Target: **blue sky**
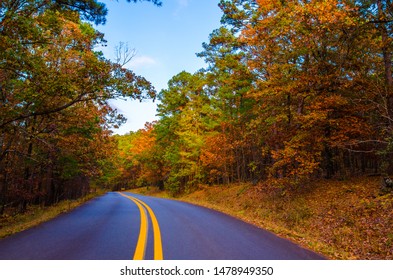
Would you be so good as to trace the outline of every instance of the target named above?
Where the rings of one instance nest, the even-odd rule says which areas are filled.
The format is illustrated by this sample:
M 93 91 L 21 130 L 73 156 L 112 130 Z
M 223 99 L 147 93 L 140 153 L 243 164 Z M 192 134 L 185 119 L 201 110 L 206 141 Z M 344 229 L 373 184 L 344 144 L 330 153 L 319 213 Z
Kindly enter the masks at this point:
M 219 0 L 162 0 L 163 6 L 157 7 L 148 2 L 128 3 L 124 0 L 100 0 L 107 5 L 108 10 L 107 23 L 103 26 L 98 26 L 97 29 L 104 33 L 108 43 L 107 47 L 102 50 L 107 58 L 114 58 L 115 46 L 122 42 L 127 42 L 129 47 L 136 50 L 136 55 L 126 67 L 149 80 L 158 91 L 167 87 L 167 82 L 175 75 L 184 70 L 193 73 L 205 66 L 203 59 L 197 58 L 195 54 L 202 51 L 202 43 L 208 41 L 209 34 L 220 26 L 221 11 L 218 6 Z M 122 134 L 143 128 L 145 122 L 156 120 L 156 104 L 149 101 L 142 102 L 136 101 L 114 101 L 111 105 L 128 118 L 128 122 L 114 133 Z

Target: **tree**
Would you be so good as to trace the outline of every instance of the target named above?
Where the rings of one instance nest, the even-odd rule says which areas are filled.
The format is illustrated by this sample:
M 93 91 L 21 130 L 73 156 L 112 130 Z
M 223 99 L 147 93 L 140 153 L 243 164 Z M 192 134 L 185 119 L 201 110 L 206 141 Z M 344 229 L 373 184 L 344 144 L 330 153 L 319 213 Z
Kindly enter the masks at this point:
M 204 117 L 208 114 L 209 108 L 209 101 L 204 91 L 205 82 L 203 77 L 200 73 L 192 74 L 186 72 L 182 72 L 172 78 L 168 83 L 168 89 L 161 91 L 158 97 L 161 103 L 157 106 L 160 119 L 155 129 L 157 136 L 158 145 L 166 151 L 164 157 L 166 164 L 170 169 L 166 182 L 166 186 L 174 193 L 195 188 L 202 180 L 204 176 L 200 160 L 201 149 L 204 144 L 204 134 L 205 130 Z
M 243 24 L 241 38 L 248 56 L 248 64 L 257 78 L 257 87 L 251 94 L 258 103 L 255 108 L 259 114 L 256 122 L 273 161 L 271 175 L 275 177 L 289 177 L 295 180 L 308 177 L 323 168 L 328 178 L 335 173 L 334 165 L 335 149 L 352 144 L 354 139 L 365 140 L 369 136 L 370 130 L 363 110 L 360 114 L 355 108 L 360 105 L 355 100 L 360 99 L 353 90 L 357 87 L 354 81 L 354 66 L 359 68 L 361 62 L 357 57 L 361 49 L 356 47 L 360 38 L 353 36 L 359 22 L 354 5 L 349 2 L 325 1 L 313 1 L 306 3 L 295 1 L 256 1 L 253 17 Z M 368 109 L 364 104 L 360 103 L 364 110 Z
M 261 175 L 255 173 L 255 166 L 261 163 L 260 158 L 256 154 L 256 146 L 253 142 L 254 134 L 246 128 L 250 122 L 254 117 L 251 110 L 255 100 L 249 98 L 248 93 L 253 86 L 252 84 L 255 78 L 247 66 L 247 54 L 243 51 L 244 45 L 235 35 L 235 30 L 231 30 L 226 27 L 221 27 L 211 33 L 209 43 L 204 43 L 203 46 L 205 50 L 197 55 L 203 57 L 209 66 L 206 70 L 206 74 L 210 88 L 209 91 L 212 106 L 215 108 L 215 121 L 216 125 L 210 143 L 218 142 L 212 139 L 217 138 L 226 139 L 228 144 L 226 149 L 206 148 L 210 153 L 215 151 L 226 154 L 217 155 L 217 158 L 228 158 L 222 163 L 217 161 L 216 166 L 220 166 L 223 171 L 219 174 L 225 174 L 223 178 L 219 179 L 227 183 L 238 180 L 242 181 L 249 180 L 256 180 Z
M 107 103 L 109 99 L 121 96 L 135 98 L 154 97 L 155 91 L 149 82 L 118 64 L 105 59 L 101 54 L 94 51 L 94 46 L 105 42 L 103 35 L 95 30 L 86 20 L 98 24 L 105 22 L 106 10 L 104 4 L 92 0 L 80 1 L 69 0 L 45 1 L 22 1 L 10 0 L 0 2 L 0 97 L 1 101 L 0 122 L 0 213 L 6 204 L 13 205 L 19 204 L 20 210 L 24 211 L 28 203 L 45 203 L 50 204 L 68 196 L 83 195 L 88 191 L 89 185 L 88 178 L 99 175 L 99 162 L 108 155 L 104 150 L 110 146 L 109 130 L 112 125 L 118 125 L 123 119 Z M 71 190 L 75 180 L 79 180 L 80 189 Z M 157 5 L 161 2 L 151 1 Z
M 313 1 L 243 0 L 221 0 L 219 5 L 224 13 L 221 27 L 213 31 L 208 42 L 203 44 L 204 49 L 198 56 L 204 58 L 209 66 L 194 74 L 183 72 L 173 77 L 168 84 L 168 89 L 161 91 L 158 97 L 161 102 L 158 109 L 160 120 L 155 124 L 150 136 L 155 139 L 154 150 L 150 146 L 149 141 L 145 140 L 147 150 L 153 150 L 162 163 L 160 175 L 165 182 L 165 187 L 174 193 L 191 190 L 203 183 L 224 183 L 265 180 L 282 187 L 299 186 L 304 181 L 314 177 L 339 178 L 360 174 L 375 173 L 386 170 L 391 173 L 392 135 L 391 117 L 392 99 L 391 82 L 392 78 L 391 69 L 392 36 L 391 3 L 387 1 L 361 1 L 317 0 Z M 138 176 L 143 176 L 150 167 L 138 162 Z M 144 164 L 155 160 L 143 156 Z M 382 166 L 383 157 L 386 167 Z

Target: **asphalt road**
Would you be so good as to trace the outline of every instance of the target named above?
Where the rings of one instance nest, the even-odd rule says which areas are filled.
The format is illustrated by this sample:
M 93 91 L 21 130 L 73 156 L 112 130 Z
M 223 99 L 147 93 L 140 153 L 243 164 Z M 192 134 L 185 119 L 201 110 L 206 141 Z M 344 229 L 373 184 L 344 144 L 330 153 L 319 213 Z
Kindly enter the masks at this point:
M 320 255 L 305 249 L 285 239 L 280 238 L 271 233 L 221 213 L 209 209 L 171 200 L 148 197 L 127 193 L 116 193 L 112 192 L 91 201 L 69 213 L 60 216 L 39 226 L 0 240 L 0 259 L 47 260 L 79 260 L 86 259 L 113 260 L 144 259 L 201 260 L 209 259 L 222 260 L 252 259 L 257 260 L 266 259 L 270 260 L 323 259 Z

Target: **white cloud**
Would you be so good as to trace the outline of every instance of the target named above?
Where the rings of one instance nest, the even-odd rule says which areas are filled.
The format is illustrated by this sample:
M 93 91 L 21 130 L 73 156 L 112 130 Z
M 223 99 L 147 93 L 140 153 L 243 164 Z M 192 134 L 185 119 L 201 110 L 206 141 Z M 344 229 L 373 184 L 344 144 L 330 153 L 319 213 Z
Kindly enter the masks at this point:
M 175 10 L 173 15 L 176 16 L 178 16 L 180 12 L 184 9 L 188 7 L 188 6 L 191 1 L 192 0 L 177 0 L 177 6 L 176 10 Z
M 157 62 L 152 58 L 148 56 L 136 56 L 130 61 L 129 66 L 132 68 L 138 68 L 151 66 L 156 64 Z
M 177 1 L 180 6 L 183 7 L 187 7 L 190 1 L 191 0 L 179 0 Z

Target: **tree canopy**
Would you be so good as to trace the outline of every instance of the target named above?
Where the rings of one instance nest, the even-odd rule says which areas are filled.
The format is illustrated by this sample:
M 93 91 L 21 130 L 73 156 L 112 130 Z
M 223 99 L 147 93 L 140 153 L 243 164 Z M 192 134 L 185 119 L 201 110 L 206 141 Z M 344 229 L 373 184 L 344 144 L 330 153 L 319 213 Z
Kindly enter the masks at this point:
M 105 44 L 104 35 L 95 30 L 91 23 L 104 24 L 107 11 L 104 4 L 94 0 L 77 1 L 73 0 L 34 1 L 26 0 L 5 0 L 0 3 L 0 189 L 0 213 L 7 206 L 18 206 L 22 212 L 29 203 L 51 204 L 61 199 L 78 197 L 89 191 L 89 179 L 102 175 L 102 161 L 109 157 L 114 148 L 110 135 L 110 129 L 122 123 L 125 119 L 109 106 L 108 100 L 120 97 L 127 97 L 135 99 L 155 98 L 155 91 L 151 83 L 115 62 L 108 60 L 99 52 L 95 51 L 96 45 Z M 161 5 L 161 1 L 150 1 L 157 5 Z
M 157 94 L 149 82 L 121 65 L 120 61 L 111 62 L 94 50 L 94 46 L 105 43 L 104 35 L 96 31 L 90 23 L 105 24 L 106 8 L 98 1 L 1 1 L 0 24 L 0 89 L 1 93 L 0 130 L 0 164 L 1 204 L 18 203 L 22 207 L 31 202 L 49 203 L 61 198 L 66 193 L 79 193 L 81 188 L 72 189 L 75 179 L 87 187 L 90 179 L 115 189 L 126 187 L 156 185 L 174 193 L 191 191 L 203 184 L 227 184 L 233 182 L 265 182 L 280 187 L 301 186 L 302 182 L 315 178 L 341 178 L 363 174 L 392 174 L 393 121 L 392 60 L 392 4 L 388 1 L 314 0 L 310 1 L 286 0 L 221 0 L 219 5 L 223 13 L 221 24 L 202 45 L 204 50 L 197 54 L 208 65 L 195 73 L 181 72 L 168 81 L 168 87 Z M 109 106 L 108 99 L 128 96 L 135 99 L 157 98 L 159 120 L 125 136 L 110 136 L 110 129 L 121 124 L 125 119 Z M 161 5 L 161 1 L 151 0 L 152 4 Z
M 220 27 L 212 32 L 208 42 L 202 44 L 204 49 L 198 56 L 204 59 L 208 66 L 194 74 L 183 72 L 173 77 L 167 88 L 159 94 L 160 104 L 158 110 L 159 120 L 153 127 L 156 145 L 160 146 L 161 160 L 165 163 L 161 173 L 166 187 L 174 192 L 189 190 L 200 184 L 267 181 L 280 187 L 300 185 L 306 179 L 323 177 L 340 178 L 362 174 L 392 174 L 392 117 L 393 113 L 392 68 L 392 6 L 390 1 L 354 1 L 330 0 L 326 1 L 270 0 L 221 0 L 219 5 L 223 13 Z

